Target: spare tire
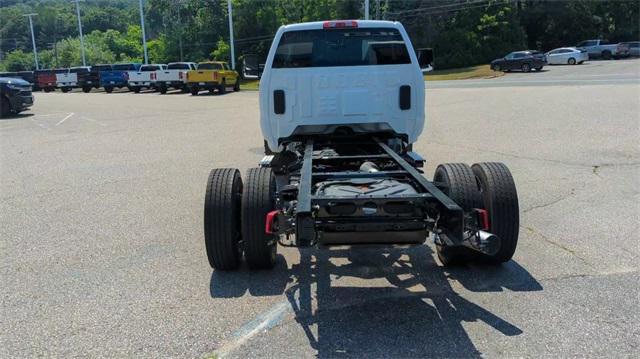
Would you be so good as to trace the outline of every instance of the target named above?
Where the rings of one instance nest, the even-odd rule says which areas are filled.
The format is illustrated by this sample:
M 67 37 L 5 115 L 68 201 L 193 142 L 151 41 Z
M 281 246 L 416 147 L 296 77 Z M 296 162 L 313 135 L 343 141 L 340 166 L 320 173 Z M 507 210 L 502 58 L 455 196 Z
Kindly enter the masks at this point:
M 513 178 L 509 170 L 505 164 L 494 162 L 485 162 L 472 165 L 472 169 L 477 178 L 483 200 L 483 208 L 488 211 L 489 221 L 489 232 L 496 235 L 500 240 L 500 247 L 496 254 L 492 255 L 481 255 L 488 262 L 496 264 L 505 262 L 510 260 L 514 254 L 517 244 L 519 232 L 519 208 L 517 192 Z
M 204 207 L 204 234 L 207 257 L 212 268 L 219 270 L 230 270 L 235 269 L 239 266 L 241 258 L 241 249 L 239 245 L 241 237 L 240 215 L 241 207 L 241 195 L 243 186 L 240 173 L 237 169 L 229 168 L 213 169 L 210 173 L 207 185 Z

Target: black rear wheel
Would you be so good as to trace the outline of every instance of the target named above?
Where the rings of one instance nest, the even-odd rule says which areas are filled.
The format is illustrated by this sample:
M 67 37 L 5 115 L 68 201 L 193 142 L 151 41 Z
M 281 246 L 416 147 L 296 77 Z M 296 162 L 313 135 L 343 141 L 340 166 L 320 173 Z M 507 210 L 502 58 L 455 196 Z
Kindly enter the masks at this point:
M 247 171 L 243 195 L 241 219 L 245 258 L 250 268 L 255 269 L 270 269 L 275 265 L 277 248 L 277 239 L 274 235 L 265 233 L 266 217 L 269 212 L 275 209 L 275 193 L 276 189 L 275 178 L 270 168 L 252 168 Z
M 166 94 L 167 92 L 167 87 L 163 86 L 160 86 L 159 88 L 159 92 L 162 94 Z
M 225 94 L 226 92 L 226 83 L 225 79 L 222 79 L 222 82 L 219 88 L 219 94 Z
M 61 90 L 63 93 L 66 93 L 70 91 L 70 88 L 66 87 L 62 87 Z
M 475 208 L 483 208 L 483 204 L 474 173 L 471 167 L 464 163 L 449 163 L 439 165 L 436 169 L 433 180 L 437 185 L 441 187 L 443 192 L 466 212 L 472 211 Z M 448 265 L 461 264 L 470 260 L 473 258 L 473 252 L 468 248 L 461 246 L 446 246 L 442 242 L 436 241 L 436 248 L 438 257 L 443 265 Z
M 521 66 L 522 71 L 526 73 L 530 72 L 531 68 L 532 67 L 528 64 L 526 63 Z
M 140 93 L 141 89 L 140 87 L 133 87 L 132 89 L 134 93 Z
M 193 87 L 190 89 L 191 95 L 195 96 L 198 95 L 199 91 L 200 90 L 196 87 Z
M 501 66 L 499 64 L 495 64 L 492 66 L 492 70 L 497 72 L 501 71 Z
M 210 173 L 208 180 L 204 206 L 204 229 L 205 245 L 208 259 L 212 268 L 220 270 L 230 270 L 238 268 L 241 258 L 241 249 L 239 243 L 241 236 L 240 220 L 242 185 L 240 173 L 237 169 L 226 168 L 222 169 L 213 169 Z
M 91 87 L 83 87 L 82 90 L 84 93 L 89 93 L 91 91 Z
M 113 87 L 105 87 L 105 92 L 108 93 L 112 93 L 113 91 Z
M 495 234 L 500 240 L 500 247 L 496 254 L 492 255 L 481 255 L 488 262 L 497 264 L 505 262 L 510 260 L 514 254 L 517 244 L 519 232 L 519 208 L 517 192 L 513 178 L 507 166 L 502 163 L 489 162 L 475 164 L 471 167 L 478 181 L 483 200 L 483 208 L 488 211 L 489 221 L 489 228 L 488 232 Z
M 233 90 L 236 91 L 234 92 L 240 91 L 240 77 L 237 77 L 236 82 L 235 82 Z
M 568 60 L 568 64 L 571 65 L 575 65 L 576 63 L 576 62 L 575 58 L 569 58 Z
M 11 107 L 10 103 L 8 99 L 2 96 L 0 102 L 0 118 L 4 118 L 9 116 L 11 112 Z

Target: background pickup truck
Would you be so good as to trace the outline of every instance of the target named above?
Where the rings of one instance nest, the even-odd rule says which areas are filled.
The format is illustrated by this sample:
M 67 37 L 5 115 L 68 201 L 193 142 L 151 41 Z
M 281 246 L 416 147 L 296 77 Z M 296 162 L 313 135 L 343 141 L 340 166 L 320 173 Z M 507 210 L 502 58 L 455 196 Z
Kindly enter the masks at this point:
M 141 89 L 145 88 L 148 89 L 155 89 L 155 85 L 157 76 L 157 71 L 165 70 L 167 65 L 163 64 L 150 64 L 148 65 L 142 65 L 139 70 L 140 71 L 130 73 L 128 83 L 130 89 L 136 93 L 139 93 Z
M 225 93 L 228 86 L 233 86 L 233 91 L 239 91 L 240 87 L 238 72 L 230 69 L 226 63 L 222 62 L 204 62 L 197 65 L 197 70 L 192 70 L 187 73 L 187 83 L 192 95 L 197 95 L 199 91 L 205 89 L 212 93 L 217 89 L 220 94 Z
M 142 64 L 136 63 L 127 63 L 123 64 L 116 64 L 112 66 L 112 70 L 102 71 L 100 73 L 100 86 L 105 88 L 105 92 L 110 93 L 116 88 L 128 87 L 128 83 L 130 72 L 137 72 L 140 68 Z
M 70 91 L 72 89 L 77 86 L 77 73 L 70 73 L 68 69 L 56 69 L 54 71 L 56 78 L 56 87 L 60 88 L 61 91 L 65 93 Z
M 84 92 L 89 92 L 94 85 L 97 85 L 93 80 L 89 78 L 90 76 L 90 72 L 91 68 L 87 66 L 82 66 L 78 67 L 73 67 L 69 69 L 69 73 L 75 73 L 77 80 L 76 87 L 82 88 Z
M 42 90 L 45 92 L 50 92 L 55 90 L 56 84 L 56 76 L 53 70 L 47 69 L 42 70 L 37 70 L 34 72 L 35 82 L 37 84 L 37 88 Z
M 156 71 L 156 88 L 163 94 L 165 94 L 169 88 L 179 89 L 186 93 L 188 89 L 186 82 L 186 75 L 189 70 L 195 70 L 196 66 L 195 63 L 189 62 L 176 62 L 168 64 L 166 70 Z
M 628 56 L 629 52 L 629 48 L 623 45 L 610 43 L 605 40 L 587 40 L 579 43 L 576 47 L 581 50 L 586 50 L 590 58 L 599 58 L 606 59 L 617 58 L 621 57 Z

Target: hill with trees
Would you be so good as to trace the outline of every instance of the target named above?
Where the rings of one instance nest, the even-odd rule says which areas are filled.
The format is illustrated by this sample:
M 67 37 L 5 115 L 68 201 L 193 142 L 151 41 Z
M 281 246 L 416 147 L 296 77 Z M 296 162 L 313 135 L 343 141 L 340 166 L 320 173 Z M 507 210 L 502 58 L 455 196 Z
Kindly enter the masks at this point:
M 371 17 L 401 21 L 408 30 L 415 47 L 434 47 L 437 68 L 451 68 L 485 63 L 510 51 L 525 49 L 547 50 L 561 46 L 574 45 L 581 40 L 601 38 L 617 41 L 639 40 L 640 26 L 640 3 L 633 1 L 460 0 L 456 1 L 433 0 L 371 0 Z M 38 13 L 34 18 L 34 30 L 41 67 L 51 68 L 81 65 L 81 60 L 75 4 L 67 0 L 3 0 L 0 9 L 0 69 L 14 71 L 33 68 L 31 37 L 26 13 Z M 182 60 L 198 61 L 208 59 L 229 60 L 229 50 L 226 0 L 145 0 L 145 20 L 150 62 L 163 63 Z M 232 0 L 236 54 L 253 54 L 264 56 L 278 27 L 283 24 L 317 20 L 362 18 L 364 0 Z M 138 0 L 87 0 L 80 3 L 87 60 L 90 64 L 143 60 Z

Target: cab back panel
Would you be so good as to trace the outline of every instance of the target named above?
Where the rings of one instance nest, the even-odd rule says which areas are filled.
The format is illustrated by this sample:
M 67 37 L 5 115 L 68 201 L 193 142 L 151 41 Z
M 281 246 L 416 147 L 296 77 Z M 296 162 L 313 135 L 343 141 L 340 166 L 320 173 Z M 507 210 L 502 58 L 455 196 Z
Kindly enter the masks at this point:
M 414 142 L 420 134 L 424 125 L 424 82 L 408 38 L 401 27 L 392 27 L 401 31 L 412 61 L 406 64 L 394 64 L 351 66 L 327 66 L 288 68 L 272 68 L 269 62 L 260 84 L 261 97 L 261 122 L 263 134 L 271 149 L 275 150 L 279 141 L 300 134 L 316 134 L 329 132 L 338 127 L 350 127 L 356 131 L 365 132 L 392 131 L 399 135 L 405 135 L 410 142 Z M 400 104 L 401 86 L 409 86 L 409 108 L 402 110 Z M 277 112 L 276 96 L 277 91 L 284 92 L 284 113 Z M 273 53 L 277 47 L 277 35 L 268 60 L 273 61 Z

